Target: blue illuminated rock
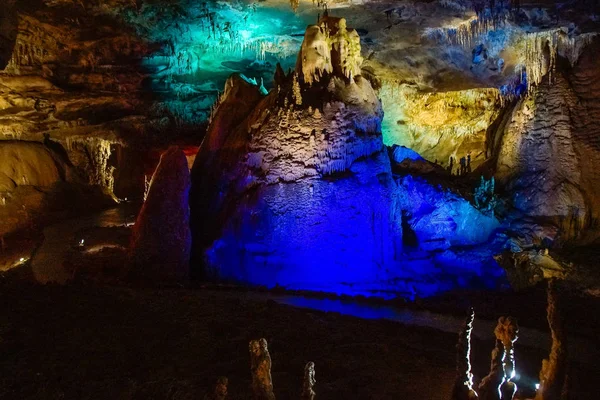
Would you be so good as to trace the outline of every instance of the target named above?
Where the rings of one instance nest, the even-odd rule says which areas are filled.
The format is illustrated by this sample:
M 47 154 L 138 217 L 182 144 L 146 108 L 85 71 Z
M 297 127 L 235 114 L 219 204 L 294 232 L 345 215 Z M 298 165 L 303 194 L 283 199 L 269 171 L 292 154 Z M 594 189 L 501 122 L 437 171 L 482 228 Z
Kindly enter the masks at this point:
M 465 256 L 448 250 L 453 246 L 484 244 L 497 224 L 496 220 L 483 215 L 465 200 L 409 177 L 395 181 L 392 175 L 390 160 L 381 135 L 382 107 L 370 83 L 360 75 L 335 74 L 337 68 L 320 59 L 324 50 L 299 59 L 312 61 L 312 66 L 299 63 L 296 71 L 285 77 L 278 76 L 279 87 L 260 100 L 243 121 L 222 136 L 218 127 L 212 126 L 200 149 L 193 169 L 192 204 L 192 225 L 194 237 L 194 268 L 200 268 L 204 277 L 271 287 L 277 285 L 289 288 L 355 294 L 399 292 L 422 296 L 453 287 L 485 273 L 486 269 L 495 264 L 489 252 L 470 257 L 477 260 L 465 265 Z M 408 223 L 415 231 L 418 243 L 414 249 L 403 248 L 402 213 L 408 216 Z M 240 101 L 233 94 L 243 89 L 229 87 L 216 110 L 216 116 Z M 315 31 L 340 22 L 326 19 L 320 26 L 309 27 L 308 41 L 318 37 L 322 46 L 334 46 Z M 229 82 L 251 92 L 247 81 L 237 79 Z M 224 139 L 220 147 L 208 150 L 217 134 Z M 441 274 L 456 275 L 442 283 Z M 434 284 L 430 284 L 434 277 L 441 278 Z

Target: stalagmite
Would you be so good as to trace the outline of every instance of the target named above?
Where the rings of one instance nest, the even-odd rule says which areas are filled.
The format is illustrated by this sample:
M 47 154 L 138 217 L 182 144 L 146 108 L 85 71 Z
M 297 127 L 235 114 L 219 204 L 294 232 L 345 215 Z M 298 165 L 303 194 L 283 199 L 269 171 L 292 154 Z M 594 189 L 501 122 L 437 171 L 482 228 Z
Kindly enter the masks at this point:
M 275 396 L 273 392 L 273 386 L 271 374 L 271 358 L 268 349 L 266 339 L 263 338 L 250 341 L 249 346 L 251 362 L 251 366 L 252 382 L 251 387 L 253 395 L 253 399 L 258 400 L 274 400 Z
M 544 359 L 540 373 L 540 385 L 536 395 L 535 400 L 559 400 L 564 398 L 562 395 L 565 390 L 567 367 L 567 338 L 564 321 L 561 310 L 561 305 L 556 281 L 553 279 L 548 281 L 547 296 L 547 317 L 551 332 L 552 344 L 549 359 Z
M 478 398 L 477 394 L 473 388 L 473 375 L 471 372 L 470 355 L 471 345 L 470 341 L 473 327 L 473 323 L 475 315 L 474 310 L 471 308 L 465 322 L 465 327 L 459 335 L 459 339 L 456 347 L 457 349 L 457 374 L 452 393 L 452 400 L 470 400 Z
M 519 328 L 516 320 L 511 317 L 501 317 L 499 320 L 494 332 L 497 340 L 501 340 L 504 346 L 505 353 L 504 360 L 504 377 L 505 381 L 500 388 L 503 400 L 512 400 L 516 392 L 517 388 L 516 384 L 510 380 L 516 376 L 516 370 L 514 352 L 514 344 L 518 337 Z
M 190 185 L 190 175 L 186 157 L 183 151 L 176 146 L 171 146 L 161 157 L 160 162 L 151 180 L 149 192 L 136 221 L 133 231 L 129 254 L 127 277 L 132 280 L 155 283 L 179 283 L 187 280 L 189 273 L 189 262 L 191 242 L 189 223 L 189 206 L 188 201 Z
M 302 98 L 301 89 L 298 81 L 298 77 L 296 73 L 294 73 L 293 76 L 293 92 L 292 94 L 294 98 L 295 105 L 300 106 L 302 105 Z
M 303 400 L 314 400 L 316 396 L 314 389 L 316 383 L 315 374 L 315 366 L 314 362 L 308 362 L 305 366 L 304 371 L 304 375 L 303 388 L 301 398 Z
M 497 339 L 496 341 L 496 345 L 491 355 L 491 365 L 489 374 L 483 378 L 478 388 L 479 398 L 483 400 L 501 400 L 501 395 L 500 388 L 504 381 L 504 375 L 503 362 L 505 354 L 503 342 Z

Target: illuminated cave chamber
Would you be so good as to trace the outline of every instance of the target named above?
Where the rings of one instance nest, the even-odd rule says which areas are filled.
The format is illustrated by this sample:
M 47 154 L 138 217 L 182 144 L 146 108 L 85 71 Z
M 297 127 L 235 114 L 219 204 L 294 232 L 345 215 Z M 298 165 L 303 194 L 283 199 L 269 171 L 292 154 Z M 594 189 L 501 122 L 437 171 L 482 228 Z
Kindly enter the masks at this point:
M 503 9 L 509 2 L 483 2 L 499 10 L 473 9 L 473 2 L 335 2 L 335 18 L 316 19 L 325 11 L 307 0 L 289 3 L 277 0 L 221 2 L 104 0 L 100 2 L 47 1 L 25 2 L 10 0 L 0 10 L 0 151 L 11 151 L 0 179 L 0 213 L 3 235 L 31 225 L 31 214 L 47 218 L 41 192 L 62 211 L 103 203 L 111 194 L 120 199 L 142 199 L 161 154 L 174 142 L 183 146 L 190 164 L 207 123 L 211 122 L 193 173 L 193 273 L 237 282 L 356 293 L 392 290 L 422 295 L 450 288 L 497 282 L 498 267 L 491 257 L 505 251 L 498 259 L 509 270 L 523 262 L 549 261 L 541 249 L 595 243 L 599 236 L 598 115 L 598 20 L 574 2 L 553 10 L 543 5 L 523 4 L 521 9 Z M 63 200 L 53 188 L 95 188 L 91 199 Z M 460 158 L 470 156 L 469 173 L 456 176 Z M 25 160 L 35 167 L 23 174 L 11 167 Z M 13 142 L 36 142 L 15 150 Z M 448 173 L 450 156 L 453 160 L 453 175 Z M 53 179 L 37 180 L 48 173 Z
M 473 246 L 487 241 L 498 223 L 494 217 L 482 214 L 462 198 L 419 178 L 393 176 L 389 157 L 381 135 L 382 107 L 370 82 L 361 75 L 360 41 L 355 31 L 346 27 L 344 19 L 325 16 L 316 24 L 307 28 L 295 70 L 286 75 L 280 68 L 275 75 L 275 88 L 265 97 L 258 86 L 239 75 L 232 76 L 216 109 L 193 168 L 191 201 L 195 268 L 201 268 L 206 277 L 260 285 L 344 293 L 384 294 L 389 291 L 421 296 L 477 282 L 494 285 L 501 273 L 488 251 L 458 252 L 454 246 Z

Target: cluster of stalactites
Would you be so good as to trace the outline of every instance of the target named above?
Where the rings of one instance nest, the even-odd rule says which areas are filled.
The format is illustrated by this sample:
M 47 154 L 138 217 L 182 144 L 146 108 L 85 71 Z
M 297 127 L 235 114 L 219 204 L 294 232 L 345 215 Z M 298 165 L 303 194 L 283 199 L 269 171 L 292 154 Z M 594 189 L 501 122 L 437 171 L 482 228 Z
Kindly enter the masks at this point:
M 550 83 L 555 72 L 557 56 L 560 55 L 564 57 L 573 65 L 577 62 L 585 47 L 590 44 L 596 34 L 592 33 L 579 35 L 570 35 L 566 29 L 561 28 L 546 31 L 530 33 L 525 35 L 525 44 L 524 65 L 527 76 L 527 85 L 529 90 L 538 85 L 547 73 Z
M 111 194 L 114 190 L 114 173 L 115 167 L 109 165 L 109 160 L 112 152 L 111 147 L 114 143 L 108 140 L 97 138 L 93 138 L 67 137 L 67 149 L 70 151 L 78 147 L 83 147 L 88 155 L 91 169 L 89 176 L 89 183 L 92 185 L 97 185 L 108 190 Z
M 505 19 L 486 19 L 475 17 L 471 17 L 470 19 L 454 27 L 429 28 L 424 31 L 424 36 L 441 44 L 446 44 L 456 46 L 461 46 L 465 48 L 470 49 L 478 42 L 482 36 L 496 30 L 504 25 L 506 21 Z
M 311 85 L 315 82 L 319 82 L 324 75 L 333 73 L 341 75 L 352 81 L 355 76 L 360 75 L 362 62 L 360 40 L 358 33 L 353 29 L 347 29 L 345 19 L 326 16 L 321 19 L 318 25 L 312 25 L 307 28 L 300 52 L 298 72 L 302 74 L 303 80 L 306 84 Z
M 300 0 L 290 0 L 290 4 L 294 12 L 296 12 L 299 6 Z

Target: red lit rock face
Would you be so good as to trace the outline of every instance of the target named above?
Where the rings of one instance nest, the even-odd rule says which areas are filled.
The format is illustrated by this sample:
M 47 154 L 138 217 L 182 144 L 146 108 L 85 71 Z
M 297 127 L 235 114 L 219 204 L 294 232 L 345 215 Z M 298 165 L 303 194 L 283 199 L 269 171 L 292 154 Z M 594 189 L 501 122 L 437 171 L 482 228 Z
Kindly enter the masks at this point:
M 135 281 L 153 282 L 159 284 L 185 281 L 189 275 L 189 258 L 191 242 L 189 223 L 189 213 L 188 196 L 190 185 L 190 179 L 187 161 L 184 152 L 177 147 L 171 147 L 164 153 L 153 177 L 147 198 L 139 214 L 133 230 L 132 240 L 129 257 L 130 268 L 128 274 L 128 278 Z

